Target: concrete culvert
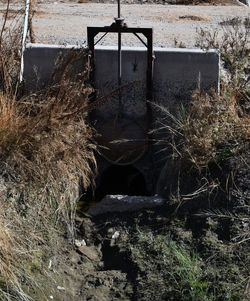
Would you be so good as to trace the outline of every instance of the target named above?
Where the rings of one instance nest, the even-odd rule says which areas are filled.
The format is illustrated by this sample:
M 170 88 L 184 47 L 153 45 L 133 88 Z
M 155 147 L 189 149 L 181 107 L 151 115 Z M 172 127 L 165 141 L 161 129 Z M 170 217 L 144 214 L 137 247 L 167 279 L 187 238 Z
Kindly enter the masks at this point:
M 105 170 L 100 176 L 95 193 L 95 199 L 97 203 L 99 201 L 108 194 L 112 194 L 135 195 L 149 195 L 144 177 L 141 172 L 132 165 L 120 166 L 116 165 L 112 165 Z

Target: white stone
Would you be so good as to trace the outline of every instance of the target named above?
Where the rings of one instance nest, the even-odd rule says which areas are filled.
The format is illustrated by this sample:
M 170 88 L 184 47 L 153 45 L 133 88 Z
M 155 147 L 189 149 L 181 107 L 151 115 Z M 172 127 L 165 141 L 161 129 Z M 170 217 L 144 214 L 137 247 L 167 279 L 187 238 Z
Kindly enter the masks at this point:
M 57 289 L 60 290 L 64 291 L 65 289 L 65 288 L 61 286 L 57 286 Z
M 86 243 L 84 239 L 81 240 L 75 239 L 75 246 L 77 247 L 86 246 Z
M 120 236 L 120 232 L 118 231 L 114 231 L 116 232 L 112 235 L 112 239 L 116 239 Z

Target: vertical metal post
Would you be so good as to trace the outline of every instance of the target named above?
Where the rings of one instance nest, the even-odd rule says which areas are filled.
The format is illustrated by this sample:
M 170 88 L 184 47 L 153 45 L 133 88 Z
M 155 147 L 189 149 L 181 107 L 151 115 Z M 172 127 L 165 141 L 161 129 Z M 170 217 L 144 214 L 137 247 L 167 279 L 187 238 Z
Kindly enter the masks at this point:
M 152 101 L 152 91 L 153 73 L 153 31 L 149 33 L 148 32 L 147 39 L 147 99 L 151 101 Z
M 96 34 L 93 30 L 88 27 L 87 30 L 88 45 L 89 51 L 89 58 L 88 56 L 89 64 L 89 78 L 92 85 L 94 85 L 94 79 L 95 71 L 94 73 L 95 65 L 95 54 L 94 49 L 95 51 L 94 39 Z
M 25 13 L 24 25 L 23 32 L 22 41 L 21 58 L 21 62 L 19 78 L 19 79 L 20 84 L 23 80 L 24 64 L 24 55 L 27 33 L 28 29 L 29 11 L 30 4 L 30 0 L 26 0 Z
M 121 46 L 121 33 L 119 30 L 118 35 L 118 88 L 120 88 L 122 83 L 122 63 Z M 122 107 L 121 100 L 122 96 L 121 94 L 121 90 L 119 90 L 119 107 L 121 111 L 121 105 Z
M 118 0 L 118 18 L 120 18 L 120 0 Z
M 122 61 L 121 44 L 121 31 L 119 26 L 118 33 L 118 88 L 120 88 L 122 83 Z M 118 94 L 119 100 L 119 114 L 121 114 L 122 110 L 122 99 L 121 90 L 119 90 L 119 96 Z M 121 18 L 120 12 L 121 14 L 120 7 L 120 0 L 118 0 L 118 18 L 119 22 L 122 20 L 119 20 Z

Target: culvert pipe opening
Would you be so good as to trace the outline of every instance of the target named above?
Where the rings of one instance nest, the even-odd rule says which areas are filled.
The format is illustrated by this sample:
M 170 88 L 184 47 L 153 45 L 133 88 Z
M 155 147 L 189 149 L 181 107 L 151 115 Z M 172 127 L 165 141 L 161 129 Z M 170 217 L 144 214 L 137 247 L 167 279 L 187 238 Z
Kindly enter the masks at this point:
M 96 203 L 103 199 L 106 195 L 115 194 L 120 194 L 124 195 L 137 196 L 141 195 L 148 196 L 149 194 L 147 190 L 146 183 L 143 174 L 136 168 L 132 165 L 121 166 L 117 165 L 112 165 L 105 170 L 100 176 L 94 196 Z

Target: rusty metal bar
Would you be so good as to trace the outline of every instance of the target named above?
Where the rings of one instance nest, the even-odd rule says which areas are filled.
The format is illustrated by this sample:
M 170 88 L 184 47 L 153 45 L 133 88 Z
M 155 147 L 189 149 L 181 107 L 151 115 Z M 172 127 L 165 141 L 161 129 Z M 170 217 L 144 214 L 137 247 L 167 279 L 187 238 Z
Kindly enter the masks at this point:
M 120 7 L 120 0 L 118 0 L 118 18 L 122 17 L 120 15 L 121 8 Z
M 103 34 L 94 44 L 95 45 L 96 45 L 109 33 L 107 32 Z
M 133 33 L 141 42 L 146 48 L 147 46 L 147 45 L 143 40 L 137 33 Z

